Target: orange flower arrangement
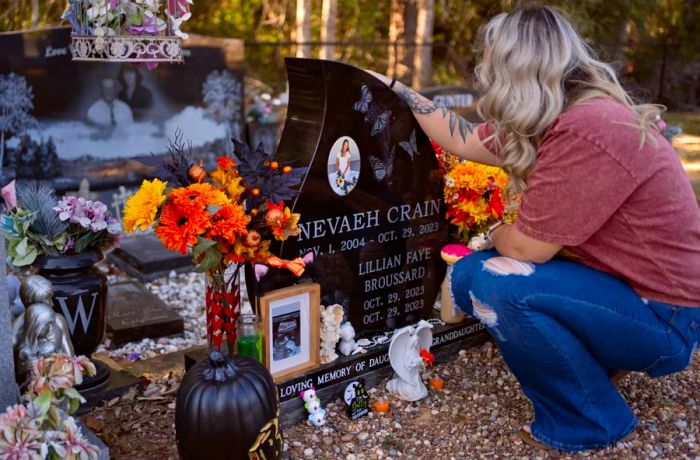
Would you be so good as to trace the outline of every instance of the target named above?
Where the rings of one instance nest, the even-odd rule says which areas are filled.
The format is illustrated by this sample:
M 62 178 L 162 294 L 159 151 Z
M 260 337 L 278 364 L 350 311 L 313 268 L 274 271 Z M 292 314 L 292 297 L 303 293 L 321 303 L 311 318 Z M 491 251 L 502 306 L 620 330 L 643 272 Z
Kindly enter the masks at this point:
M 300 215 L 292 212 L 285 202 L 294 198 L 307 168 L 293 168 L 289 165 L 269 160 L 269 155 L 260 148 L 251 153 L 246 146 L 234 140 L 236 159 L 226 156 L 218 157 L 216 169 L 208 173 L 202 165 L 193 163 L 179 137 L 170 145 L 170 157 L 156 164 L 156 179 L 144 181 L 141 187 L 128 201 L 125 208 L 125 221 L 134 223 L 128 230 L 154 228 L 155 233 L 166 248 L 185 254 L 190 251 L 197 266 L 195 270 L 208 274 L 207 311 L 207 332 L 214 346 L 219 347 L 225 335 L 230 346 L 235 342 L 235 321 L 239 313 L 238 274 L 243 263 L 266 263 L 272 256 L 270 249 L 272 239 L 281 241 L 299 234 L 298 224 Z M 234 274 L 225 277 L 230 266 Z M 275 258 L 276 265 L 282 259 Z
M 444 199 L 447 206 L 447 217 L 450 223 L 455 225 L 457 229 L 457 236 L 464 241 L 468 242 L 470 238 L 486 230 L 490 225 L 503 218 L 511 219 L 514 217 L 505 215 L 505 203 L 503 192 L 508 182 L 508 178 L 502 169 L 460 159 L 454 155 L 441 149 L 437 144 L 433 143 L 434 148 L 442 171 L 444 175 Z

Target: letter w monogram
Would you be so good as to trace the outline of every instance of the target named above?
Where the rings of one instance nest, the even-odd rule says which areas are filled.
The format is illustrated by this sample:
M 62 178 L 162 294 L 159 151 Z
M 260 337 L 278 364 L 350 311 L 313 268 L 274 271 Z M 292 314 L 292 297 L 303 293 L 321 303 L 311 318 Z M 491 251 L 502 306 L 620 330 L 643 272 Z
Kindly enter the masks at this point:
M 92 295 L 92 302 L 89 313 L 87 314 L 84 307 L 82 296 L 78 296 L 78 302 L 75 317 L 71 315 L 66 301 L 68 297 L 58 297 L 56 298 L 59 302 L 64 316 L 67 321 L 71 335 L 73 335 L 78 320 L 79 318 L 83 326 L 83 330 L 86 334 L 95 307 L 96 299 L 100 292 L 94 292 Z

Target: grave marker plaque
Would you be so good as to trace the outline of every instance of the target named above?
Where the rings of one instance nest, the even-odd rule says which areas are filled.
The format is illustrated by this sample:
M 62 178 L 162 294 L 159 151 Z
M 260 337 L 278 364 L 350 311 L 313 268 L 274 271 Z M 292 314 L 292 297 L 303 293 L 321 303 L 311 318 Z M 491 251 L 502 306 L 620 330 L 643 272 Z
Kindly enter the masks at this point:
M 385 85 L 362 70 L 339 62 L 292 58 L 286 60 L 290 90 L 290 99 L 286 123 L 277 153 L 282 161 L 290 160 L 310 168 L 292 210 L 301 213 L 300 236 L 282 243 L 282 257 L 291 258 L 311 252 L 315 254 L 313 274 L 322 287 L 322 296 L 348 300 L 348 317 L 359 334 L 415 322 L 432 310 L 445 270 L 439 252 L 447 237 L 442 179 L 431 144 L 405 103 Z M 258 288 L 265 291 L 264 278 Z
M 180 334 L 184 332 L 184 323 L 183 318 L 170 308 L 155 295 L 149 291 L 141 284 L 137 282 L 123 282 L 109 286 L 107 330 L 113 344 L 117 345 L 131 341 L 136 341 L 146 338 L 152 338 Z

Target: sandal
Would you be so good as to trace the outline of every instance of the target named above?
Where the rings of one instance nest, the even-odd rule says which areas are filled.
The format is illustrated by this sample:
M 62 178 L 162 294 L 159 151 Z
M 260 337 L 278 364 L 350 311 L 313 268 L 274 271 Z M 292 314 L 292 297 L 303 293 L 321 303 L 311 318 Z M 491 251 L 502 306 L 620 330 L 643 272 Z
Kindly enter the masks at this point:
M 522 441 L 528 445 L 535 448 L 546 451 L 548 453 L 554 455 L 559 454 L 559 451 L 543 443 L 535 438 L 531 433 L 529 425 L 524 425 L 520 430 L 518 434 Z
M 613 384 L 617 386 L 618 384 L 630 374 L 630 371 L 624 370 L 619 370 L 614 372 L 610 375 L 610 379 Z
M 560 451 L 545 444 L 535 438 L 532 434 L 529 425 L 524 425 L 520 430 L 518 434 L 521 439 L 527 444 L 532 447 L 545 451 L 551 455 L 558 455 Z M 636 439 L 636 432 L 632 431 L 624 437 L 616 442 L 628 442 Z

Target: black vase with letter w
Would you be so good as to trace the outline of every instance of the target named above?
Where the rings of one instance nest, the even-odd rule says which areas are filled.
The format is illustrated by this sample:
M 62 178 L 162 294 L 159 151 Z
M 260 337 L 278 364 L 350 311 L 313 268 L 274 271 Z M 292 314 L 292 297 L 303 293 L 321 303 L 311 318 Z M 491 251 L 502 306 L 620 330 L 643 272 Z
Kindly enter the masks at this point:
M 69 328 L 71 339 L 76 355 L 84 355 L 89 357 L 97 348 L 104 338 L 106 322 L 107 279 L 94 265 L 104 258 L 100 250 L 92 250 L 72 255 L 54 256 L 42 256 L 37 259 L 34 265 L 39 270 L 38 274 L 44 277 L 52 283 L 54 292 L 53 301 L 53 309 L 64 316 Z

